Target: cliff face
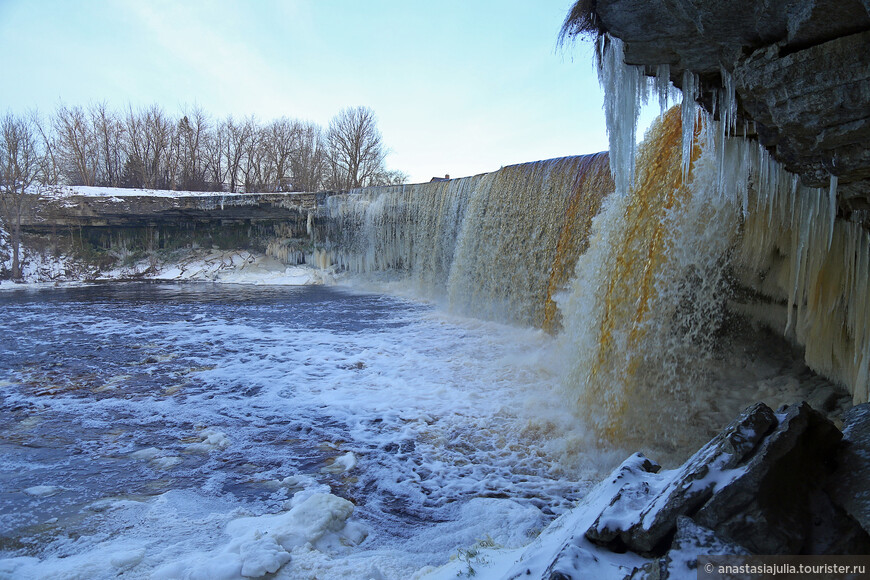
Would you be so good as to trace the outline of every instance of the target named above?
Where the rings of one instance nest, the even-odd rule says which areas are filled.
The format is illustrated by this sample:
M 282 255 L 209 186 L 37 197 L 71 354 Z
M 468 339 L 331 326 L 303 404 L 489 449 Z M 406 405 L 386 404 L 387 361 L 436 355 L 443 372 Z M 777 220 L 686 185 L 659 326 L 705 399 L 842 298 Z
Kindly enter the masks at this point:
M 867 0 L 764 0 L 748 3 L 731 0 L 579 0 L 563 26 L 562 38 L 587 33 L 598 35 L 600 52 L 599 73 L 606 92 L 605 104 L 612 149 L 635 142 L 626 125 L 649 86 L 640 81 L 644 74 L 656 77 L 655 89 L 661 97 L 667 94 L 668 80 L 683 90 L 682 125 L 683 173 L 698 192 L 708 186 L 740 202 L 738 252 L 731 266 L 741 284 L 756 294 L 744 310 L 746 315 L 780 330 L 803 349 L 808 367 L 848 388 L 855 403 L 867 402 L 870 391 L 870 122 L 870 5 Z M 687 157 L 694 133 L 716 157 L 716 172 L 700 177 L 695 159 Z M 629 155 L 622 155 L 619 172 L 631 167 Z M 782 322 L 767 316 L 782 306 Z M 710 114 L 696 116 L 695 100 Z M 700 135 L 696 122 L 713 130 Z
M 199 250 L 254 251 L 271 257 L 286 265 L 299 264 L 312 257 L 312 231 L 321 226 L 317 211 L 331 193 L 217 194 L 179 196 L 158 195 L 114 195 L 111 190 L 85 195 L 65 195 L 61 190 L 27 200 L 26 206 L 33 209 L 21 216 L 22 241 L 29 266 L 28 280 L 37 281 L 52 281 L 103 278 L 105 272 L 122 269 L 122 276 L 136 277 L 142 274 L 139 263 L 147 262 L 153 275 L 156 263 L 175 265 L 177 260 L 189 260 Z M 5 264 L 10 259 L 5 247 L 0 247 L 0 280 L 10 276 Z
M 723 76 L 733 78 L 740 119 L 755 122 L 756 137 L 786 169 L 799 175 L 806 186 L 827 187 L 833 175 L 839 180 L 839 217 L 864 222 L 864 227 L 870 230 L 870 217 L 857 211 L 870 209 L 870 15 L 870 0 L 766 0 L 758 3 L 739 0 L 585 0 L 583 12 L 575 8 L 571 16 L 587 18 L 599 33 L 606 32 L 624 41 L 626 63 L 645 66 L 652 75 L 658 65 L 669 64 L 671 80 L 680 88 L 685 70 L 698 75 L 700 83 L 698 102 L 714 113 L 714 92 L 723 87 Z
M 44 232 L 66 227 L 94 227 L 113 228 L 155 226 L 187 226 L 195 223 L 215 224 L 239 222 L 256 223 L 289 222 L 294 224 L 299 223 L 304 231 L 307 213 L 315 211 L 319 203 L 323 203 L 329 193 L 318 193 L 206 195 L 173 197 L 149 195 L 135 196 L 91 196 L 77 195 L 66 197 L 50 197 L 31 204 L 36 211 L 22 216 L 22 229 L 26 232 Z

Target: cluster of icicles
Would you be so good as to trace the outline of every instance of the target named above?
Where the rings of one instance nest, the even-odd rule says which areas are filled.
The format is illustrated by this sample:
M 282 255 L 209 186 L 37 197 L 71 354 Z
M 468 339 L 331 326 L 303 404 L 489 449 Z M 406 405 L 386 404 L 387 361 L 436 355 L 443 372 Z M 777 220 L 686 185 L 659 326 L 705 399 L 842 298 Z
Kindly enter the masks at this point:
M 647 79 L 642 68 L 625 64 L 620 40 L 604 36 L 599 41 L 599 77 L 605 89 L 611 160 L 616 190 L 595 222 L 591 247 L 578 261 L 573 287 L 561 307 L 577 358 L 567 382 L 575 387 L 581 410 L 604 439 L 626 441 L 673 432 L 674 409 L 690 412 L 703 367 L 705 357 L 712 355 L 716 334 L 723 325 L 726 302 L 735 279 L 770 300 L 763 309 L 785 311 L 779 330 L 804 347 L 807 366 L 850 389 L 855 403 L 868 401 L 870 350 L 870 239 L 861 224 L 836 219 L 837 178 L 832 175 L 829 189 L 809 188 L 779 166 L 759 144 L 736 135 L 736 100 L 730 74 L 722 70 L 723 88 L 715 98 L 719 122 L 696 106 L 697 77 L 687 72 L 683 78 L 683 106 L 665 113 L 672 90 L 667 66 L 659 66 L 657 78 Z M 651 129 L 639 150 L 635 145 L 636 119 L 650 93 L 658 94 L 663 119 Z
M 274 237 L 267 243 L 265 254 L 276 259 L 286 265 L 298 265 L 305 264 L 312 265 L 321 269 L 327 269 L 330 265 L 329 255 L 321 248 L 313 246 L 311 242 L 316 239 L 315 230 L 315 211 L 308 210 L 306 220 L 306 238 L 301 238 L 301 232 L 295 231 L 293 227 L 287 224 L 276 224 L 272 233 Z M 279 205 L 286 208 L 294 209 L 300 212 L 304 209 L 300 203 L 278 201 Z

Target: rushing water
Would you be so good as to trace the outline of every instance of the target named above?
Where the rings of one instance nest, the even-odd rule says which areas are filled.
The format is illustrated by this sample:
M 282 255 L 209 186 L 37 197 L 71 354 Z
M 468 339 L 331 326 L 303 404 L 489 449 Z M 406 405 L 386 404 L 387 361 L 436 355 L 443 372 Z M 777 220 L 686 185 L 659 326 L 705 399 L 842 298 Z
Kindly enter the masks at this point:
M 208 558 L 190 558 L 189 553 L 211 555 L 225 543 L 224 526 L 235 518 L 282 512 L 293 493 L 329 492 L 352 501 L 366 539 L 357 546 L 298 554 L 281 572 L 297 578 L 316 573 L 405 577 L 422 566 L 442 564 L 458 548 L 489 536 L 502 545 L 520 545 L 580 495 L 602 461 L 586 470 L 575 452 L 583 436 L 559 399 L 559 362 L 553 338 L 542 331 L 449 317 L 430 306 L 393 297 L 324 287 L 262 287 L 135 283 L 0 293 L 0 385 L 0 550 L 0 576 L 63 577 L 77 572 L 96 577 L 143 577 L 169 562 L 192 577 Z

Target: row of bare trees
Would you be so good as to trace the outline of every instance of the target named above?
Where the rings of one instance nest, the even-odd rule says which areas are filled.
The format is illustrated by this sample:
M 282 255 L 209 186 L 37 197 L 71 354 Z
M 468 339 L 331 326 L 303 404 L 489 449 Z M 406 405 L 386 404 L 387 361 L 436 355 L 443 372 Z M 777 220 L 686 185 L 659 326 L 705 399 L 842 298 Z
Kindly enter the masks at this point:
M 215 120 L 197 106 L 174 117 L 156 105 L 137 110 L 113 111 L 103 102 L 87 107 L 61 105 L 47 120 L 35 114 L 18 116 L 8 113 L 0 120 L 0 218 L 12 250 L 12 279 L 20 279 L 19 255 L 21 218 L 35 200 L 34 189 L 55 184 L 182 190 L 189 191 L 255 192 L 345 190 L 364 186 L 398 184 L 408 180 L 403 172 L 387 170 L 384 161 L 386 153 L 373 111 L 367 107 L 346 108 L 336 115 L 325 130 L 317 124 L 285 117 L 263 124 L 252 118 Z
M 384 161 L 386 153 L 373 111 L 367 107 L 346 108 L 336 115 L 325 130 L 317 124 L 284 117 L 267 123 L 258 122 L 254 117 L 215 119 L 196 106 L 173 117 L 157 105 L 135 110 L 129 106 L 123 111 L 112 110 L 104 102 L 86 107 L 61 105 L 48 120 L 34 119 L 45 153 L 41 175 L 44 183 L 78 185 L 204 191 L 251 192 L 338 190 L 364 186 L 403 183 L 408 177 L 401 172 L 387 170 Z

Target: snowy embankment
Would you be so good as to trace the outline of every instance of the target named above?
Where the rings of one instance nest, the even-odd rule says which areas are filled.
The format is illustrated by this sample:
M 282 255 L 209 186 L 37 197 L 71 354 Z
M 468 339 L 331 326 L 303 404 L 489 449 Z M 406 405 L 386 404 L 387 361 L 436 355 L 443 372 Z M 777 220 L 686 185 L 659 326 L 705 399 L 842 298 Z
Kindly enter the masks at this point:
M 34 193 L 39 193 L 44 196 L 54 198 L 62 198 L 74 196 L 107 197 L 133 197 L 137 196 L 158 197 L 203 197 L 243 195 L 209 191 L 184 191 L 105 187 L 79 186 L 55 185 L 53 186 L 43 187 L 38 190 L 34 189 L 30 190 Z
M 32 285 L 102 281 L 152 280 L 157 281 L 187 281 L 263 285 L 290 285 L 294 286 L 329 283 L 333 278 L 330 272 L 304 265 L 286 265 L 272 257 L 244 250 L 190 250 L 185 253 L 179 253 L 171 260 L 165 262 L 145 259 L 132 264 L 101 271 L 78 262 L 66 256 L 53 257 L 32 253 L 25 248 L 23 254 L 22 272 L 25 284 Z M 2 280 L 0 288 L 18 287 L 21 285 Z M 11 269 L 11 258 L 4 261 L 6 269 Z
M 172 263 L 160 265 L 145 260 L 128 267 L 124 267 L 104 273 L 100 278 L 108 280 L 120 280 L 139 279 L 165 281 L 205 281 L 236 284 L 299 285 L 321 284 L 331 279 L 331 273 L 304 265 L 289 266 L 272 257 L 243 250 L 212 250 L 198 252 L 194 251 Z
M 153 280 L 158 281 L 207 281 L 219 283 L 269 285 L 303 285 L 320 284 L 333 280 L 330 272 L 303 265 L 286 265 L 271 256 L 245 250 L 225 250 L 192 248 L 184 252 L 176 252 L 171 257 L 143 259 L 106 270 L 68 255 L 55 255 L 37 252 L 23 244 L 21 248 L 21 268 L 24 284 L 31 285 L 101 281 Z M 111 198 L 139 196 L 156 197 L 205 197 L 242 195 L 201 192 L 77 186 L 53 186 L 39 189 L 38 193 L 49 198 L 63 198 L 82 196 Z M 0 270 L 11 271 L 12 255 L 7 232 L 0 226 Z M 0 287 L 13 287 L 10 281 L 0 281 Z M 124 262 L 123 256 L 118 256 L 118 262 Z

